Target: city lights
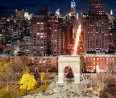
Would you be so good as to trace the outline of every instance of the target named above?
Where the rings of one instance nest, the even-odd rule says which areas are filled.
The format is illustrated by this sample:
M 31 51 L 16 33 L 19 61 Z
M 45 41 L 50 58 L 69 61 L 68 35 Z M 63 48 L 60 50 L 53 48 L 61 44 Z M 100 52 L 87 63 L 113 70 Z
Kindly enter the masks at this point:
M 77 55 L 77 50 L 79 43 L 80 36 L 81 32 L 81 25 L 79 25 L 79 27 L 76 33 L 78 34 L 76 34 L 76 38 L 75 42 L 73 55 Z
M 1 0 L 0 11 L 0 98 L 38 98 L 95 98 L 116 98 L 116 11 L 115 7 L 116 3 L 116 0 L 66 0 L 50 0 L 47 3 L 46 0 L 37 0 L 37 3 L 33 0 L 30 1 L 29 4 L 23 0 L 11 0 L 9 3 L 9 0 Z M 102 6 L 105 4 L 105 7 Z

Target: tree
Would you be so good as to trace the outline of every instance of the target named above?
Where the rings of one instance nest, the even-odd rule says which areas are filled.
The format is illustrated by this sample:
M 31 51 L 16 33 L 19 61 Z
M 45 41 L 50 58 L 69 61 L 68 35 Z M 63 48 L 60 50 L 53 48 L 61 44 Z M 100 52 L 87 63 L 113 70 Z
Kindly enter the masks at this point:
M 69 68 L 66 78 L 70 78 L 68 79 L 74 78 L 74 75 L 71 68 Z
M 91 79 L 93 88 L 94 87 L 97 87 L 99 91 L 104 91 L 102 90 L 107 89 L 108 85 L 111 81 L 112 80 L 112 76 L 109 74 L 104 72 L 100 72 L 102 73 L 99 73 L 92 75 Z
M 18 58 L 13 62 L 13 69 L 15 73 L 19 73 L 21 76 L 26 73 L 29 73 L 30 71 L 29 67 L 28 66 L 28 61 L 29 61 L 27 57 L 22 56 Z
M 104 72 L 96 73 L 94 76 L 93 74 L 91 78 L 92 82 L 91 80 L 92 84 L 92 86 L 96 87 L 95 86 L 100 90 L 98 91 L 103 91 L 103 90 L 108 88 L 108 84 L 109 85 L 116 82 L 116 64 L 115 63 L 111 63 L 107 65 L 106 68 L 106 72 Z
M 56 67 L 52 67 L 49 71 L 48 69 L 48 72 L 58 72 L 58 69 Z
M 28 74 L 24 74 L 20 80 L 19 84 L 20 82 L 20 89 L 23 89 L 28 91 L 32 89 L 35 89 L 33 88 L 37 86 L 37 83 L 33 75 L 31 75 L 27 73 Z
M 86 91 L 87 90 L 85 86 L 84 85 L 80 83 L 80 84 L 75 86 L 75 90 L 76 94 L 80 96 L 81 95 L 83 95 Z
M 42 81 L 45 85 L 49 79 L 45 74 L 46 73 L 41 73 L 41 83 Z
M 115 84 L 116 86 L 116 62 L 113 62 L 109 64 L 106 66 L 106 72 L 110 74 L 110 77 L 108 78 L 112 78 L 112 82 L 111 80 L 110 84 Z
M 0 75 L 4 75 L 10 73 L 12 70 L 12 66 L 11 62 L 7 62 L 9 61 L 3 59 L 3 62 L 1 59 L 0 64 Z
M 9 90 L 8 87 L 10 81 L 12 81 L 12 77 L 11 79 L 13 71 L 12 68 L 12 63 L 7 60 L 6 58 L 2 58 L 1 60 L 0 58 L 0 76 L 2 77 L 2 81 L 7 84 L 7 92 Z M 6 78 L 3 78 L 4 77 Z
M 111 63 L 106 66 L 106 70 L 107 72 L 112 74 L 116 74 L 116 63 Z

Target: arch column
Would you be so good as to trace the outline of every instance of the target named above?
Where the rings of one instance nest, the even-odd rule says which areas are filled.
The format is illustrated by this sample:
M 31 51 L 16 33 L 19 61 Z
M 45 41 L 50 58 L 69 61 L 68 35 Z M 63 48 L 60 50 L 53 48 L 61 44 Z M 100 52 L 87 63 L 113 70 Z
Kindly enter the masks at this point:
M 63 71 L 64 67 L 60 61 L 58 64 L 58 82 L 56 83 L 64 83 L 64 69 Z M 61 65 L 62 65 L 62 66 L 61 67 Z
M 74 83 L 76 84 L 80 83 L 80 74 L 78 73 L 74 73 Z

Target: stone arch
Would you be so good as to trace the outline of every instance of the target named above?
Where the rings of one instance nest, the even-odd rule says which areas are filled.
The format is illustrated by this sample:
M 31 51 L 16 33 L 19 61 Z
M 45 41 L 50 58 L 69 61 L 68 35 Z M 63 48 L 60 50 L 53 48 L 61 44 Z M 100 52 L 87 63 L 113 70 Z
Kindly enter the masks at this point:
M 79 82 L 80 84 L 80 56 L 71 56 L 66 55 L 62 56 L 59 56 L 58 59 L 58 82 L 56 83 L 64 83 L 64 69 L 67 65 L 71 66 L 72 70 L 73 68 L 74 79 L 74 83 L 78 84 Z

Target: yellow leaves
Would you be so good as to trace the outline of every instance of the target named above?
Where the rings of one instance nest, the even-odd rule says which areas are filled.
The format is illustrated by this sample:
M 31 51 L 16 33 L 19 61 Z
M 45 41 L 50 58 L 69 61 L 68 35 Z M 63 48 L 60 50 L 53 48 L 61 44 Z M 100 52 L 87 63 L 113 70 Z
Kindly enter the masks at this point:
M 19 84 L 20 82 L 20 89 L 25 89 L 29 90 L 34 89 L 35 86 L 37 86 L 37 83 L 33 75 L 31 75 L 27 73 L 25 74 L 24 74 L 20 80 Z
M 45 74 L 46 73 L 41 73 L 41 80 L 45 85 L 49 79 Z
M 23 70 L 24 75 L 25 73 L 29 73 L 30 71 L 29 67 L 27 66 L 26 65 L 24 69 Z
M 12 71 L 12 66 L 11 62 L 8 62 L 7 59 L 0 59 L 0 74 L 3 75 L 3 74 L 7 74 Z
M 87 73 L 85 74 L 83 75 L 85 76 L 89 76 L 91 75 Z
M 45 73 L 41 73 L 41 81 L 44 81 L 45 75 Z
M 51 76 L 56 76 L 56 74 L 51 74 Z
M 0 63 L 7 63 L 8 61 L 8 59 L 6 58 L 0 58 Z

